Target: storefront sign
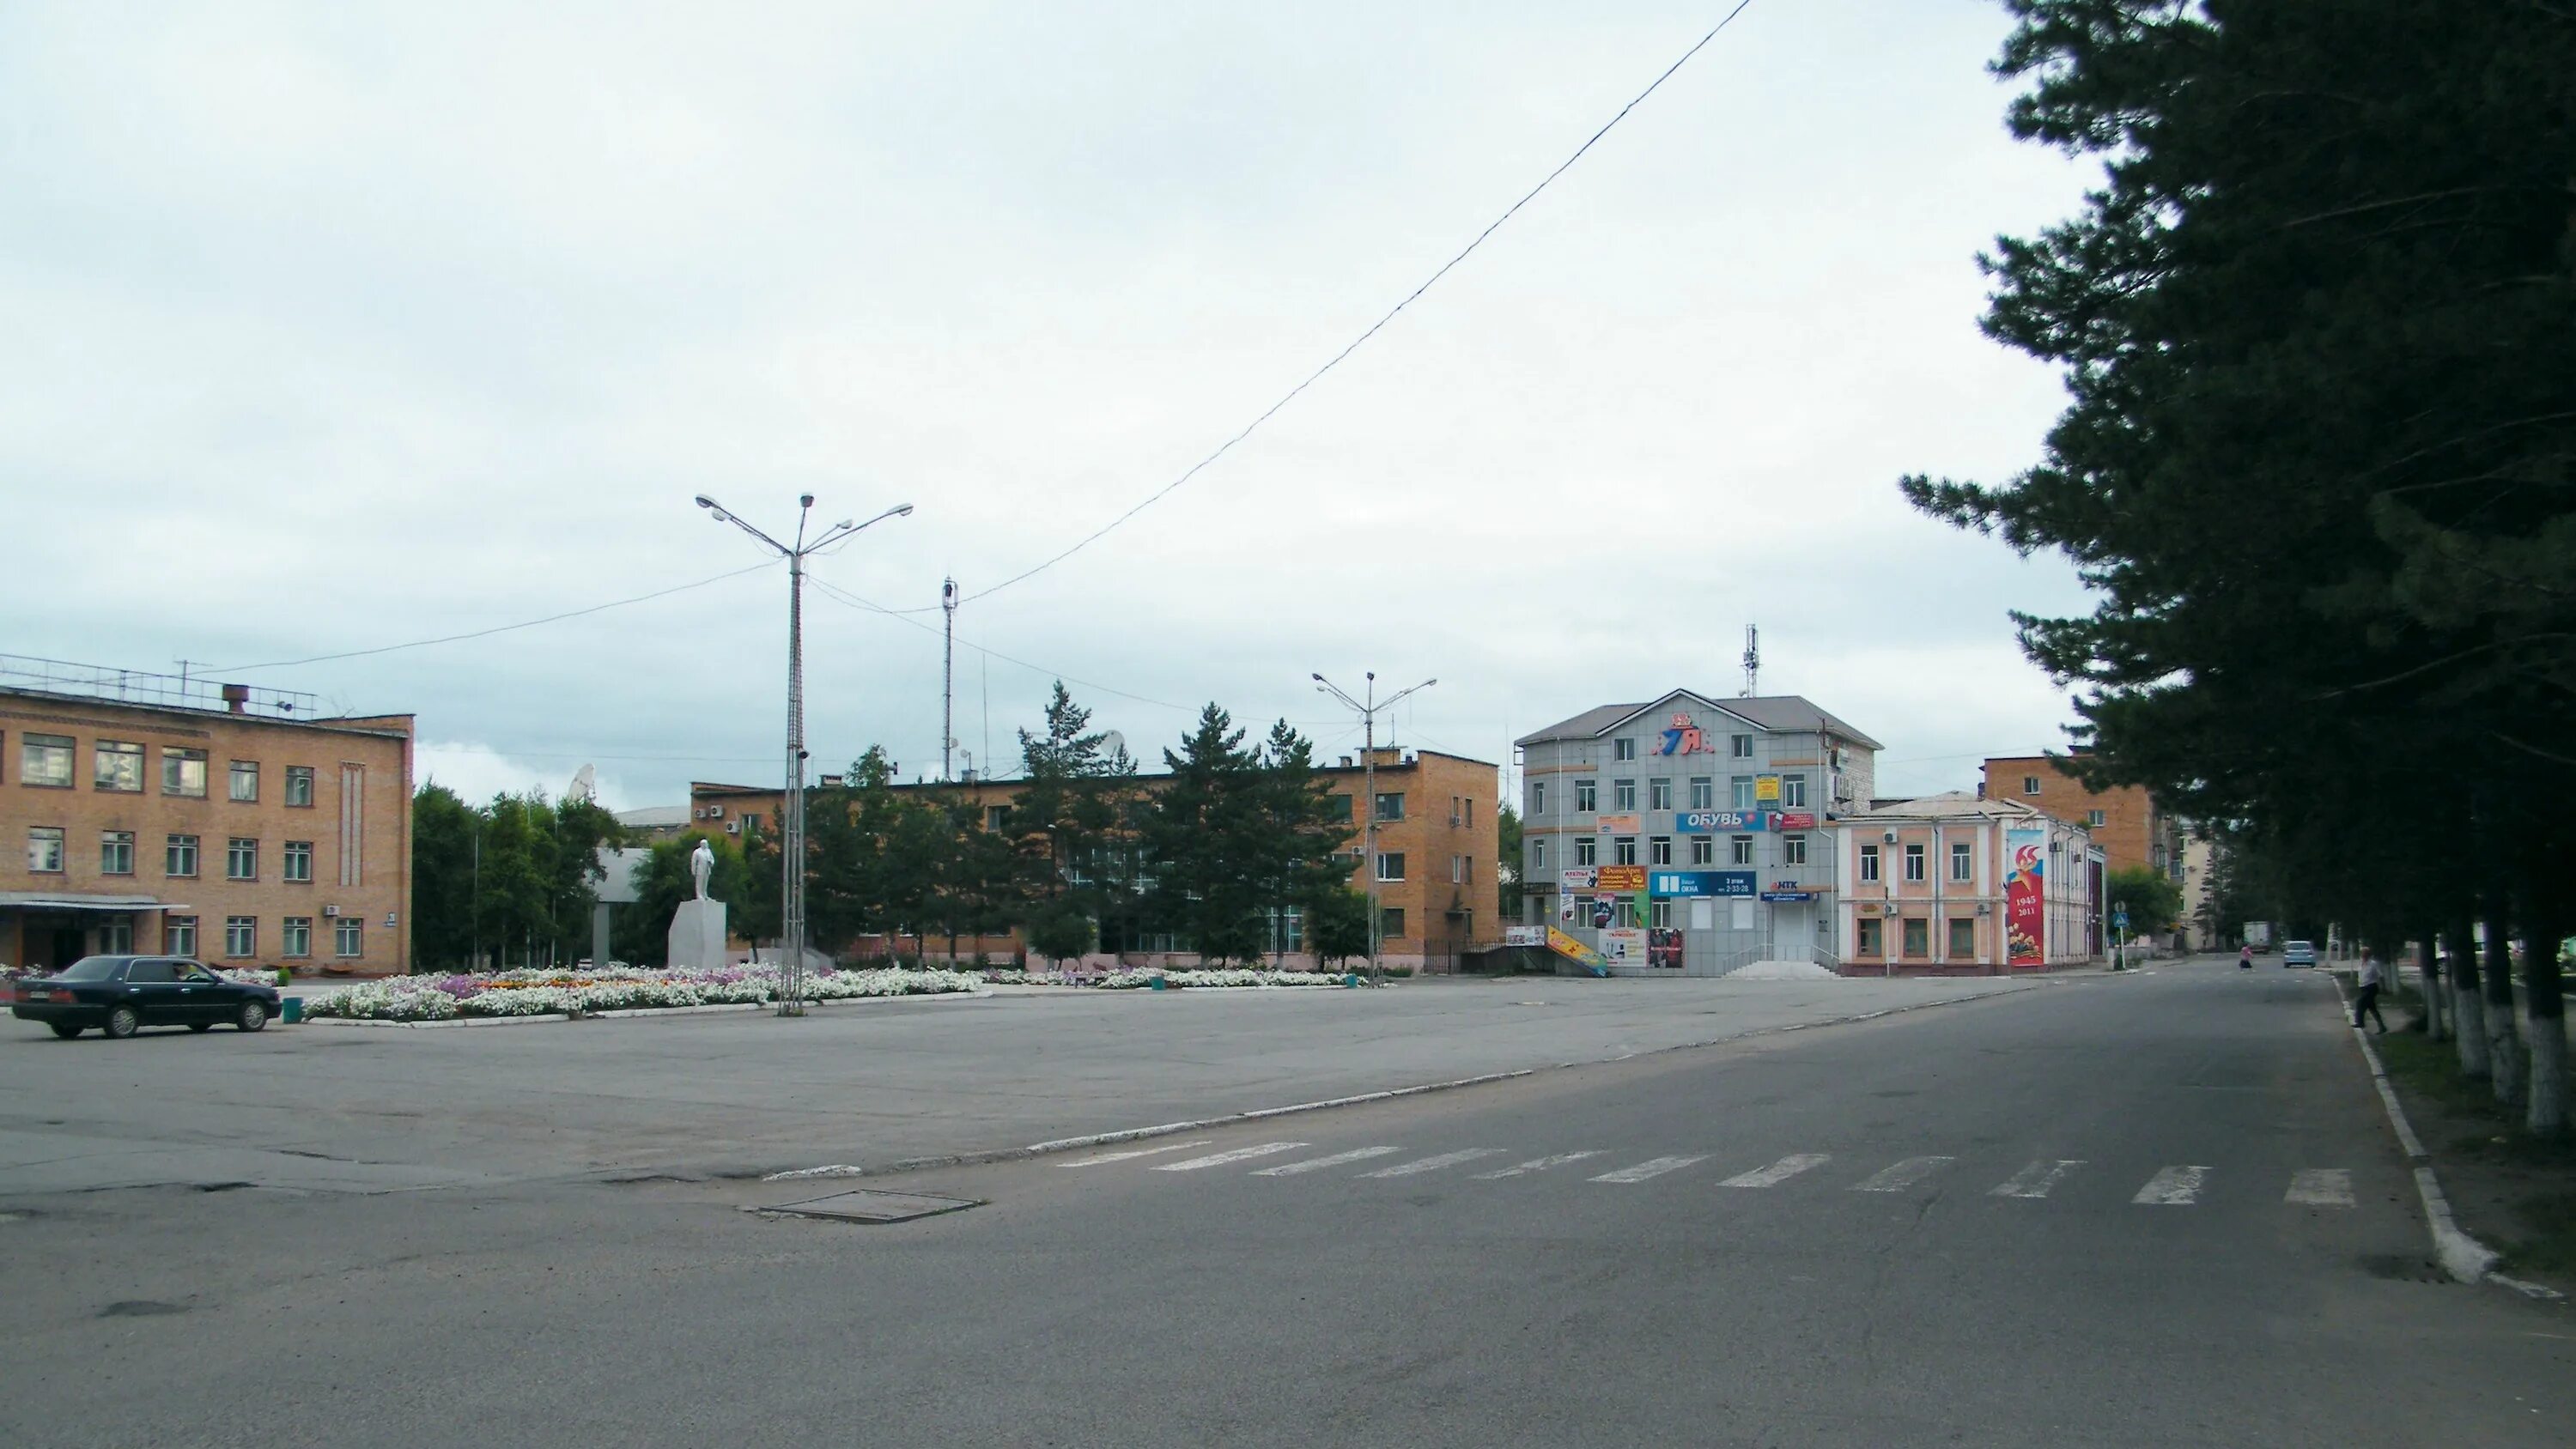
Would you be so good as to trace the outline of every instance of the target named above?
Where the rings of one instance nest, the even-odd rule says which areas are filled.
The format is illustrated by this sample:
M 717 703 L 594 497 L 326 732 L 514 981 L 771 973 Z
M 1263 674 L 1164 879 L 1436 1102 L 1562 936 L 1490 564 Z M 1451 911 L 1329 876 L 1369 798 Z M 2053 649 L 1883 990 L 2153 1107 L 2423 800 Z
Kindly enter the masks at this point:
M 1663 731 L 1655 753 L 1666 756 L 1714 752 L 1705 733 L 1688 714 L 1676 712 L 1670 717 L 1670 727 Z
M 1654 870 L 1649 879 L 1649 894 L 1662 897 L 1735 897 L 1750 898 L 1756 894 L 1754 873 L 1750 871 L 1704 871 Z
M 1680 812 L 1674 817 L 1677 832 L 1691 834 L 1726 833 L 1754 833 L 1774 831 L 1804 831 L 1818 828 L 1819 818 L 1814 812 L 1788 811 L 1701 810 Z
M 1613 965 L 1643 965 L 1648 961 L 1647 930 L 1639 927 L 1613 927 L 1600 931 L 1600 953 Z
M 1658 969 L 1680 970 L 1684 965 L 1684 940 L 1682 932 L 1676 928 L 1650 928 L 1648 936 L 1648 965 Z
M 1643 817 L 1637 813 L 1603 814 L 1597 816 L 1595 828 L 1601 834 L 1613 836 L 1633 836 L 1643 833 Z
M 1766 902 L 1781 903 L 1792 903 L 1811 902 L 1817 899 L 1819 893 L 1802 890 L 1767 890 L 1760 893 L 1760 899 Z
M 1758 802 L 1778 802 L 1781 797 L 1781 776 L 1774 774 L 1757 775 L 1755 782 L 1755 797 Z
M 1597 887 L 1601 892 L 1619 894 L 1635 894 L 1645 892 L 1648 888 L 1647 867 L 1634 865 L 1607 865 L 1597 867 Z
M 1504 930 L 1504 945 L 1508 947 L 1540 947 L 1546 944 L 1547 928 L 1540 926 L 1506 926 Z
M 2015 829 L 2006 832 L 2005 845 L 2010 868 L 2005 887 L 2009 965 L 2016 967 L 2045 965 L 2045 830 Z
M 1770 829 L 1782 831 L 1803 831 L 1817 828 L 1818 818 L 1813 812 L 1774 812 L 1770 817 Z
M 1550 928 L 1546 934 L 1546 943 L 1552 949 L 1588 967 L 1603 968 L 1607 965 L 1599 953 L 1563 932 Z
M 1559 875 L 1563 886 L 1567 891 L 1588 891 L 1593 889 L 1597 882 L 1597 870 L 1594 866 L 1564 868 Z
M 1592 902 L 1592 923 L 1596 929 L 1604 929 L 1609 927 L 1615 915 L 1614 902 L 1608 898 L 1601 898 Z

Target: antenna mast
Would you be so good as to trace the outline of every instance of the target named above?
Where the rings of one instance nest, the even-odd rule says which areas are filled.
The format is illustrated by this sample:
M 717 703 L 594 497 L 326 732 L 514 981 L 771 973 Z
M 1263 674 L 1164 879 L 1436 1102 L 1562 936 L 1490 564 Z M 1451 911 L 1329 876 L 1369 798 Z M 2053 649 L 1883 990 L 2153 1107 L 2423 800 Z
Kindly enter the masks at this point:
M 951 754 L 956 742 L 953 731 L 953 633 L 954 617 L 959 600 L 957 587 L 952 577 L 943 581 L 943 670 L 942 783 L 952 781 Z
M 1745 636 L 1745 647 L 1741 661 L 1744 672 L 1743 697 L 1752 697 L 1756 695 L 1759 664 L 1758 641 L 1758 628 L 1748 624 Z

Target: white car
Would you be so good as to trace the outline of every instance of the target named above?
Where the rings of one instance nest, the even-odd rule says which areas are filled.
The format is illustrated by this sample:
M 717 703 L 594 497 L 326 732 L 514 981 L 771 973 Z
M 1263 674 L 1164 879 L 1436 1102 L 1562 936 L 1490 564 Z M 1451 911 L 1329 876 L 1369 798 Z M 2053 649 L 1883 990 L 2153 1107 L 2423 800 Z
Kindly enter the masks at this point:
M 2317 955 L 2313 942 L 2302 940 L 2293 940 L 2285 943 L 2283 964 L 2285 968 L 2304 967 L 2314 969 L 2317 965 Z

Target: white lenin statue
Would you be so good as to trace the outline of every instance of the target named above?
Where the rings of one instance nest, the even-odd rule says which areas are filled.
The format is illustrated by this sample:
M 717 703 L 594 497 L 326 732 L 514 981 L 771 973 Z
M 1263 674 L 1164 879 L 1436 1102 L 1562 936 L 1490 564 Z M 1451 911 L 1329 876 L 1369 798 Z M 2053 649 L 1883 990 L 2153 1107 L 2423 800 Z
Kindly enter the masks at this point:
M 725 903 L 710 898 L 708 891 L 716 858 L 707 839 L 700 838 L 689 858 L 695 894 L 677 907 L 668 934 L 667 966 L 671 969 L 717 970 L 724 965 L 727 937 Z

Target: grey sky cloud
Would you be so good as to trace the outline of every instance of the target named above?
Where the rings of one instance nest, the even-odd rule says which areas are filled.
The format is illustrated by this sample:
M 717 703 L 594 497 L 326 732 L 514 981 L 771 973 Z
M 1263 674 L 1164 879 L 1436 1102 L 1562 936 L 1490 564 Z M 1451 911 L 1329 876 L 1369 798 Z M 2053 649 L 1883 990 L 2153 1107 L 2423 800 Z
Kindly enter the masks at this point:
M 934 605 L 946 573 L 972 593 L 1053 553 L 1180 473 L 1403 295 L 1707 28 L 1717 8 L 1655 2 L 1604 16 L 1537 4 L 1259 11 L 1173 5 L 691 8 L 203 6 L 172 16 L 65 5 L 0 12 L 0 377 L 0 479 L 21 544 L 0 582 L 11 650 L 145 668 L 289 659 L 510 622 L 720 573 L 758 555 L 688 504 L 702 490 L 774 530 L 809 489 L 824 520 L 914 501 L 818 568 L 837 588 L 898 609 Z M 2006 610 L 2077 607 L 2073 574 L 1914 517 L 1891 486 L 1907 470 L 1996 477 L 2028 462 L 2061 397 L 2051 375 L 1979 337 L 1976 249 L 2069 211 L 2085 173 L 2003 135 L 2004 91 L 1982 71 L 2007 26 L 1993 6 L 1761 2 L 1474 258 L 1225 461 L 1085 552 L 960 614 L 961 637 L 1139 697 L 1303 721 L 1331 753 L 1352 746 L 1307 673 L 1442 679 L 1395 721 L 1399 738 L 1506 761 L 1511 734 L 1606 699 L 1734 685 L 1743 624 L 1763 627 L 1766 690 L 1803 691 L 1888 742 L 1892 788 L 1960 784 L 1980 753 L 2054 743 L 2065 703 L 2013 650 Z M 767 571 L 629 609 L 490 639 L 259 675 L 364 710 L 418 710 L 432 772 L 477 790 L 561 781 L 592 758 L 617 804 L 673 801 L 690 778 L 769 779 L 780 733 L 784 576 Z M 936 767 L 937 615 L 899 621 L 809 596 L 815 752 L 830 761 L 883 741 L 911 772 Z M 1044 696 L 1047 674 L 960 650 L 959 737 L 998 765 Z M 1178 737 L 1189 713 L 1078 689 L 1144 753 Z

